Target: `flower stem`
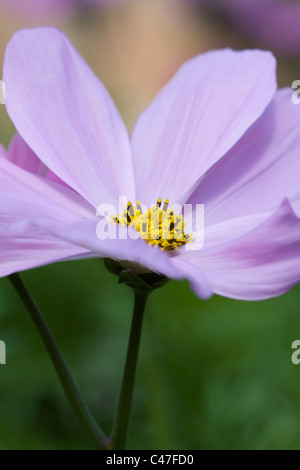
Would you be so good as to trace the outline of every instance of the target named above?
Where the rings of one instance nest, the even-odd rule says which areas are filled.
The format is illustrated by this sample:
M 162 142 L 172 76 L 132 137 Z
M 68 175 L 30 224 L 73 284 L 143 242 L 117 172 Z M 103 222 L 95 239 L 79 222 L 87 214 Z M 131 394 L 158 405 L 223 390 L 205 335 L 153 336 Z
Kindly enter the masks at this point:
M 97 423 L 89 410 L 87 405 L 80 393 L 70 373 L 66 363 L 56 342 L 43 316 L 36 303 L 23 282 L 19 274 L 17 273 L 8 277 L 18 293 L 33 321 L 48 352 L 70 405 L 84 433 L 95 449 L 102 450 L 105 446 L 107 438 L 103 431 L 99 427 Z
M 134 289 L 134 308 L 132 320 L 126 360 L 117 407 L 112 436 L 112 446 L 114 450 L 123 450 L 126 448 L 126 444 L 130 411 L 135 378 L 137 361 L 139 349 L 144 313 L 146 302 L 151 290 L 141 289 Z

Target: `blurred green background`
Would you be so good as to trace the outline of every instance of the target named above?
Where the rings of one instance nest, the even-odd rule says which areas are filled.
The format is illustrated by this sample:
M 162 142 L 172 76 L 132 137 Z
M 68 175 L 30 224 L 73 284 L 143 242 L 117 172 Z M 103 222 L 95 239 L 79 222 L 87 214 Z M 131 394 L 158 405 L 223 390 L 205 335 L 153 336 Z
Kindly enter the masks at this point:
M 173 282 L 153 293 L 150 297 L 144 326 L 130 430 L 129 449 L 300 449 L 300 366 L 291 364 L 292 341 L 300 339 L 299 286 L 280 298 L 256 303 L 235 301 L 215 296 L 207 302 L 202 302 L 193 295 L 187 283 Z M 132 296 L 130 289 L 117 283 L 117 278 L 107 272 L 100 259 L 57 264 L 24 273 L 23 278 L 39 303 L 81 389 L 105 431 L 109 432 L 124 362 L 131 316 Z M 88 448 L 59 385 L 51 364 L 27 313 L 18 299 L 8 280 L 2 279 L 0 283 L 0 336 L 7 344 L 7 365 L 0 368 L 0 449 L 81 449 Z
M 129 449 L 300 449 L 300 367 L 291 363 L 291 343 L 300 337 L 300 285 L 280 298 L 254 303 L 236 301 L 215 296 L 205 303 L 196 298 L 186 282 L 172 282 L 152 294 L 148 304 L 143 333 L 130 430 Z M 55 18 L 50 22 L 64 29 L 109 89 L 130 129 L 139 113 L 183 61 L 196 53 L 222 45 L 245 46 L 239 39 L 217 26 L 174 3 L 171 12 L 169 0 L 130 0 L 112 8 L 101 9 L 89 17 Z M 103 428 L 109 433 L 124 363 L 133 303 L 132 293 L 126 286 L 117 284 L 117 279 L 106 271 L 101 260 L 86 260 L 43 267 L 23 274 L 23 278 L 39 304 L 82 391 Z M 0 449 L 89 449 L 77 425 L 45 351 L 28 315 L 7 279 L 0 279 L 0 338 L 7 344 L 7 365 L 0 365 Z M 48 23 L 47 19 L 20 18 L 6 11 L 0 18 L 0 52 L 2 58 L 5 45 L 14 31 L 22 27 Z M 293 80 L 300 78 L 297 60 L 279 59 L 279 76 L 281 85 L 289 86 Z M 2 105 L 0 111 L 0 141 L 7 145 L 14 131 Z

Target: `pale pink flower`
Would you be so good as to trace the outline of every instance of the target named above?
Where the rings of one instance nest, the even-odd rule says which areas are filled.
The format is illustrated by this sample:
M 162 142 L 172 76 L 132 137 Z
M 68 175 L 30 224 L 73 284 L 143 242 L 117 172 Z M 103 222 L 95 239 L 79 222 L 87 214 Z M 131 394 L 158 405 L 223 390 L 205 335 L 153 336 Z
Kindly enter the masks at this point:
M 257 300 L 283 294 L 300 280 L 300 108 L 291 102 L 292 90 L 276 91 L 275 60 L 269 52 L 220 50 L 198 56 L 184 65 L 139 118 L 130 139 L 127 131 L 107 91 L 62 33 L 49 27 L 17 32 L 6 49 L 4 65 L 7 110 L 19 133 L 8 151 L 1 149 L 0 166 L 0 276 L 62 260 L 92 257 L 107 257 L 123 262 L 128 261 L 170 278 L 187 278 L 198 296 L 206 298 L 215 293 L 239 299 Z M 118 198 L 123 195 L 134 203 L 137 199 L 148 207 L 160 197 L 174 203 L 205 204 L 205 239 L 203 248 L 189 251 L 186 245 L 170 252 L 149 245 L 142 239 L 99 239 L 96 234 L 97 223 L 96 209 L 102 202 L 118 206 Z

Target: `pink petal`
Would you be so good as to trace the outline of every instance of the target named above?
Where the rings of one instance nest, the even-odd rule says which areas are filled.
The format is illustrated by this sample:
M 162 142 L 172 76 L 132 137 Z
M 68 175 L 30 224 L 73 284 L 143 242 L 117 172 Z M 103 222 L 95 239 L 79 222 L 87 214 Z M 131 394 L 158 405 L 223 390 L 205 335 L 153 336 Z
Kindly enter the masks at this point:
M 201 268 L 184 261 L 185 260 L 175 256 L 172 259 L 172 263 L 176 268 L 180 272 L 184 278 L 188 280 L 193 290 L 198 297 L 204 300 L 210 298 L 212 294 L 212 285 L 208 278 Z
M 93 213 L 85 201 L 72 190 L 25 171 L 4 158 L 0 158 L 0 276 L 5 276 L 17 271 L 28 269 L 60 260 L 85 256 L 87 251 L 52 235 L 48 230 L 43 230 L 39 224 L 44 220 L 50 225 L 59 226 L 66 231 L 68 225 L 90 217 Z
M 95 210 L 80 196 L 70 189 L 28 172 L 15 165 L 6 159 L 0 158 L 0 188 L 2 194 L 14 198 L 19 198 L 24 202 L 20 205 L 19 212 L 19 219 L 26 213 L 31 214 L 30 210 L 35 206 L 36 214 L 41 215 L 46 218 L 50 215 L 54 220 L 73 222 L 77 220 L 89 218 L 95 216 Z M 26 204 L 32 204 L 31 207 Z
M 131 239 L 99 240 L 96 231 L 99 220 L 91 207 L 79 196 L 73 190 L 30 173 L 18 167 L 4 158 L 0 158 L 0 276 L 5 276 L 17 271 L 29 269 L 61 260 L 91 257 L 108 257 L 126 261 L 132 261 L 171 278 L 178 279 L 188 278 L 194 287 L 196 275 L 198 279 L 196 293 L 204 299 L 211 295 L 211 286 L 205 277 L 198 268 L 188 269 L 184 262 L 178 262 L 167 254 L 158 249 L 149 246 L 141 239 Z M 126 227 L 121 227 L 122 231 L 127 231 Z
M 130 145 L 127 131 L 109 95 L 103 86 L 73 47 L 64 34 L 53 28 L 38 28 L 33 30 L 24 30 L 15 34 L 7 47 L 4 63 L 4 77 L 7 93 L 7 110 L 19 133 L 30 147 L 48 168 L 91 203 L 95 207 L 103 203 L 117 203 L 120 194 L 134 199 L 134 189 Z
M 7 157 L 7 155 L 5 147 L 1 144 L 0 145 L 0 157 L 8 158 Z
M 25 169 L 25 170 L 40 176 L 42 176 L 50 180 L 63 185 L 66 185 L 62 180 L 44 165 L 41 161 L 37 156 L 26 143 L 18 133 L 13 138 L 11 142 L 8 151 L 3 155 L 9 160 L 21 168 Z
M 7 158 L 12 162 L 21 168 L 25 169 L 25 170 L 40 176 L 46 176 L 48 170 L 47 168 L 30 148 L 18 133 L 13 138 L 10 144 L 7 154 Z
M 237 237 L 258 225 L 272 213 L 277 208 L 284 198 L 288 197 L 296 211 L 300 210 L 300 124 L 300 109 L 291 102 L 292 90 L 285 89 L 278 92 L 266 111 L 226 156 L 209 170 L 187 202 L 194 205 L 198 203 L 205 204 L 205 243 L 220 242 Z
M 259 226 L 235 240 L 230 241 L 198 251 L 185 252 L 181 257 L 185 262 L 201 268 L 205 275 L 211 283 L 215 293 L 233 298 L 247 300 L 259 300 L 281 295 L 299 282 L 300 276 L 300 219 L 293 210 L 288 200 L 285 200 L 276 212 Z
M 0 229 L 0 277 L 8 276 L 13 273 L 30 269 L 60 261 L 74 259 L 85 258 L 88 252 L 77 246 L 73 246 L 69 243 L 65 242 L 34 226 L 28 221 L 18 222 L 12 223 L 10 219 L 6 220 L 3 212 L 3 208 L 1 203 L 0 210 L 2 221 Z M 10 209 L 14 209 L 7 198 L 4 202 L 9 205 Z M 16 204 L 15 209 L 19 209 L 19 200 Z M 88 257 L 92 257 L 90 253 Z
M 188 279 L 194 291 L 200 298 L 207 299 L 212 295 L 212 288 L 206 277 L 198 267 L 189 265 L 182 260 L 171 256 L 165 252 L 156 247 L 148 245 L 145 241 L 139 238 L 135 239 L 130 238 L 129 232 L 126 227 L 118 226 L 119 232 L 124 239 L 118 236 L 114 239 L 109 238 L 102 240 L 97 237 L 97 225 L 100 220 L 90 220 L 85 222 L 81 222 L 72 226 L 69 226 L 67 231 L 55 226 L 47 227 L 56 236 L 90 251 L 104 258 L 109 257 L 121 261 L 128 261 L 136 263 L 142 267 L 163 275 L 171 279 Z
M 236 52 L 227 49 L 203 54 L 187 62 L 164 89 L 160 93 L 139 119 L 133 133 L 132 140 L 137 197 L 144 203 L 148 205 L 156 201 L 157 197 L 168 198 L 173 202 L 178 201 L 187 190 L 191 189 L 200 176 L 206 171 L 232 147 L 263 112 L 273 96 L 276 88 L 275 61 L 271 53 L 258 51 L 248 51 Z

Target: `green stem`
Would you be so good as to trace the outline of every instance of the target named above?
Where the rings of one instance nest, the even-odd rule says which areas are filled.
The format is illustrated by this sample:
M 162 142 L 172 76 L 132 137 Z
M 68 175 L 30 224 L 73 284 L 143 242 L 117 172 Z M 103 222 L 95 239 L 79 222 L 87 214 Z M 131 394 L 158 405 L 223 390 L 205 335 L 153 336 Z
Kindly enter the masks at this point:
M 49 354 L 60 381 L 70 405 L 84 433 L 95 449 L 102 450 L 105 446 L 107 439 L 105 434 L 100 428 L 89 410 L 87 405 L 80 393 L 70 373 L 65 361 L 55 340 L 51 332 L 36 303 L 27 289 L 19 274 L 13 274 L 8 277 L 12 283 L 19 295 L 31 317 Z
M 138 354 L 144 313 L 146 302 L 151 290 L 135 289 L 134 292 L 134 308 L 132 320 L 125 367 L 123 375 L 114 424 L 112 436 L 112 446 L 114 450 L 123 450 L 126 448 L 126 444 L 130 411 L 132 399 Z

